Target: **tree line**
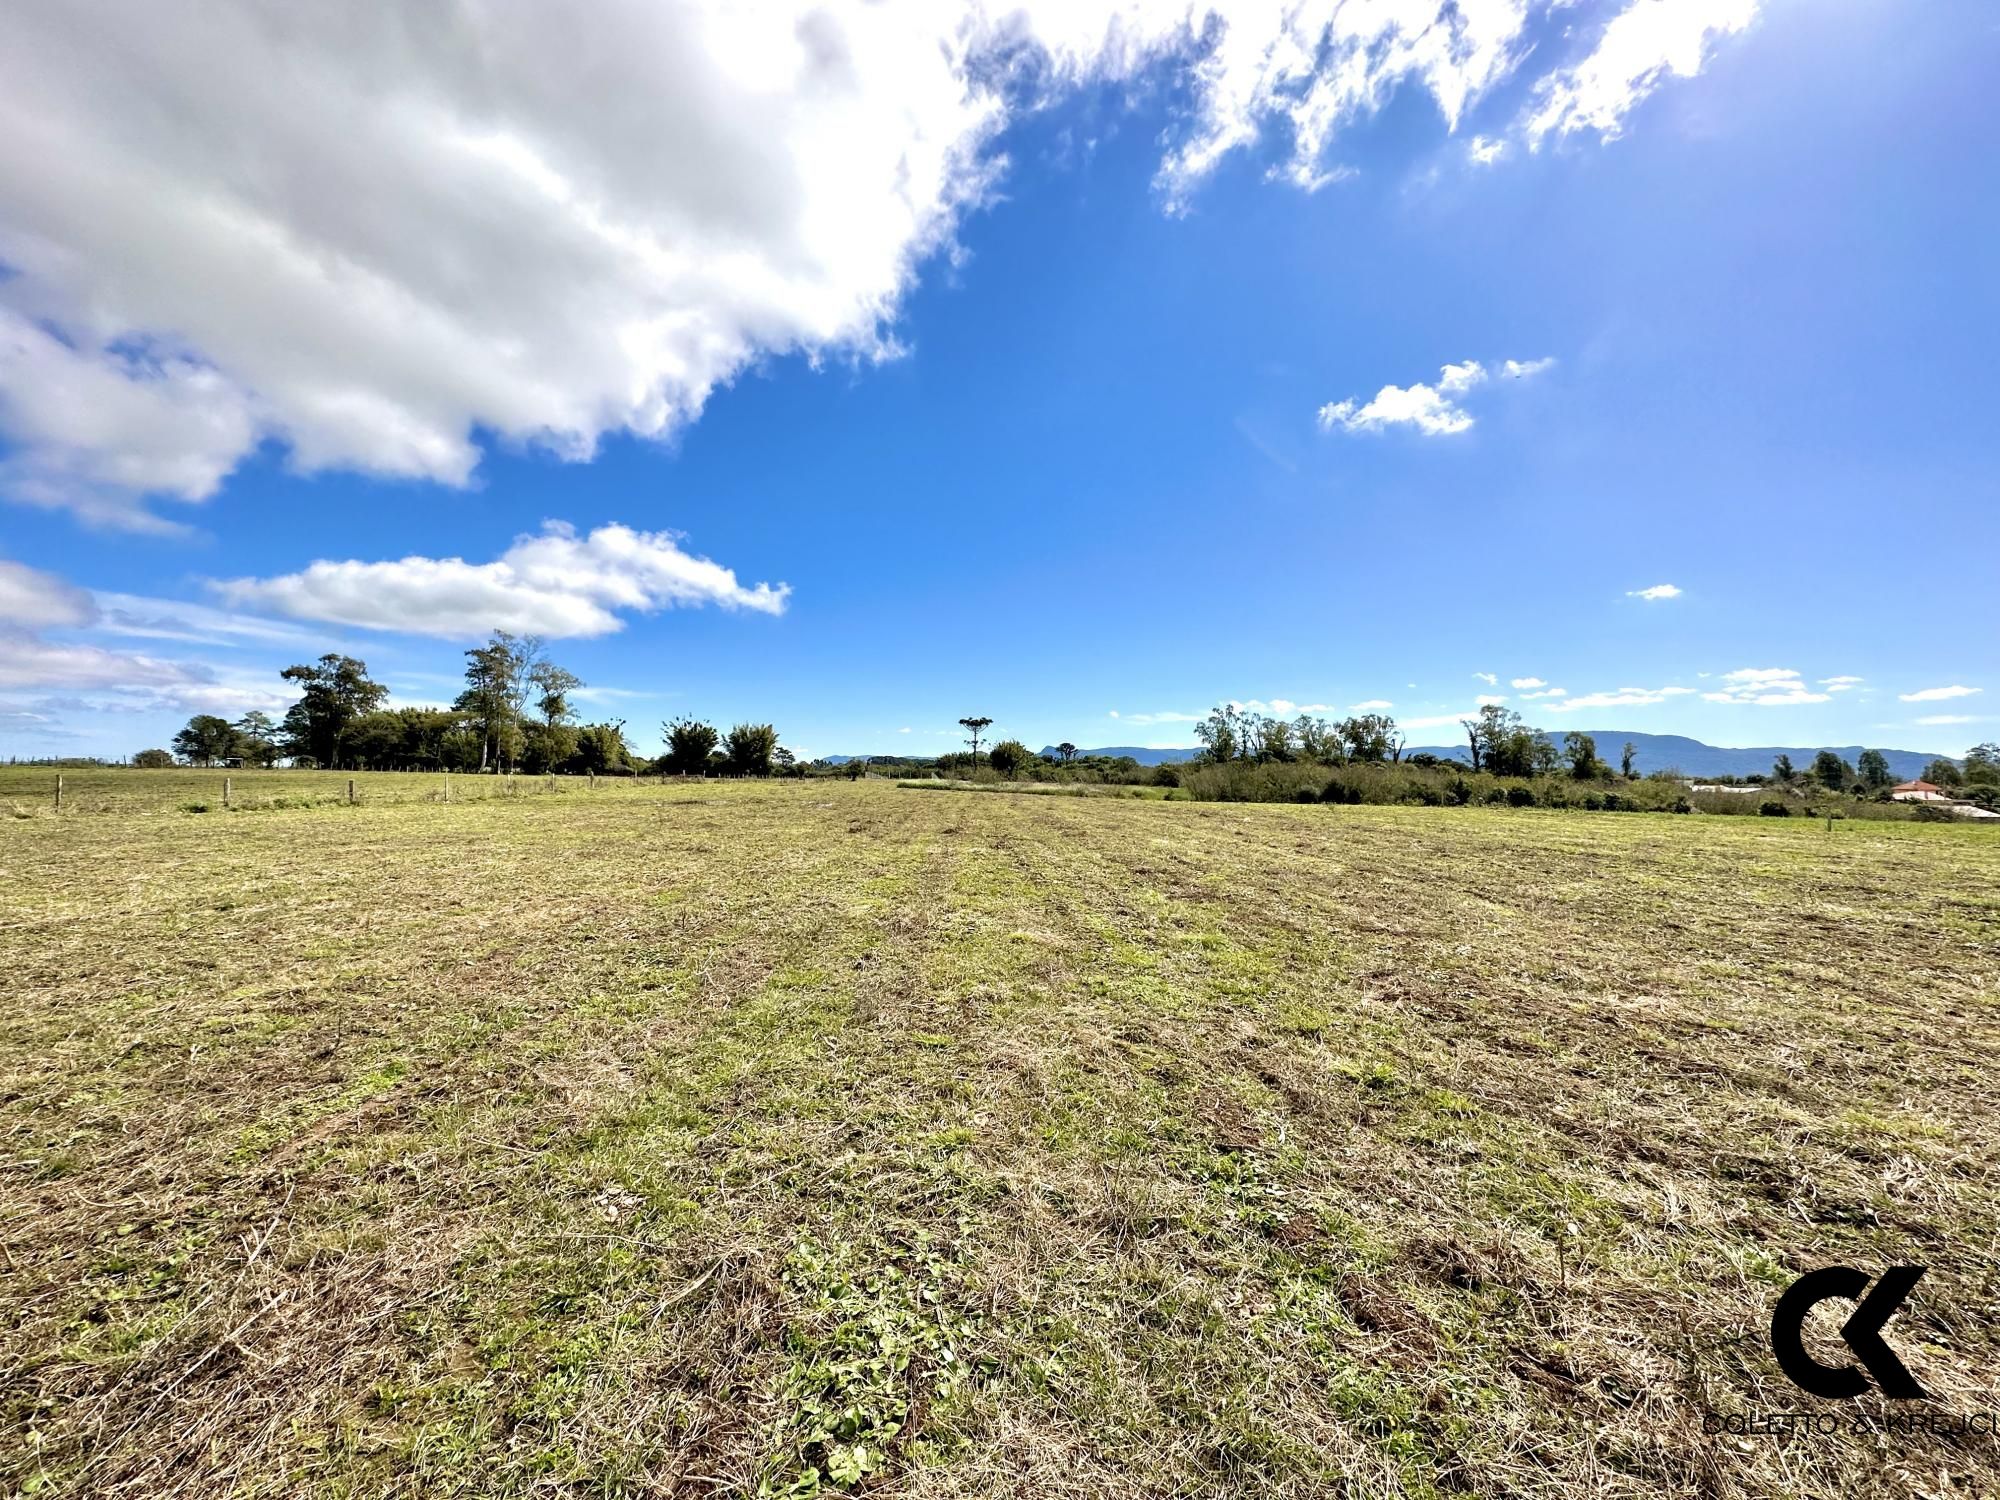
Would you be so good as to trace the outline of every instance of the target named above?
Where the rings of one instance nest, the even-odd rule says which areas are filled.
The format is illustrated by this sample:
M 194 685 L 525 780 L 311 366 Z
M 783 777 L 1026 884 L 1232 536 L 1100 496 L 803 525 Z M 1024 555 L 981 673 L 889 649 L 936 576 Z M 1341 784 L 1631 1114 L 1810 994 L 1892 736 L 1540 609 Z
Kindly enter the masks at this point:
M 681 774 L 780 775 L 796 764 L 770 724 L 738 724 L 723 737 L 706 724 L 684 719 L 665 726 L 668 753 L 650 764 L 634 753 L 624 737 L 624 721 L 580 723 L 572 705 L 583 679 L 550 658 L 540 638 L 495 631 L 485 643 L 465 651 L 464 686 L 450 706 L 385 707 L 389 689 L 369 676 L 365 661 L 335 652 L 284 668 L 281 674 L 300 694 L 280 721 L 254 710 L 233 721 L 211 714 L 194 715 L 166 749 L 146 749 L 133 757 L 135 765 L 271 766 L 284 759 L 295 766 L 355 770 L 441 770 L 615 775 L 660 770 Z

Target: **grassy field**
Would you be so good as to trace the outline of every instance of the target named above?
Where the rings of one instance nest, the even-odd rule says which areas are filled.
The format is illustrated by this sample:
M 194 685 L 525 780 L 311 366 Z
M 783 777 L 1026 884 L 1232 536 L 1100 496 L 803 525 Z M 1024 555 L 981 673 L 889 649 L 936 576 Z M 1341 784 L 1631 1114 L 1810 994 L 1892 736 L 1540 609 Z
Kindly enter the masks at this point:
M 618 785 L 452 803 L 408 799 L 188 816 L 183 787 L 117 805 L 131 772 L 94 810 L 0 820 L 0 1489 L 49 1495 L 693 1496 L 852 1490 L 894 1496 L 1965 1496 L 2000 1493 L 1994 1440 L 1895 1432 L 1874 1394 L 1837 1408 L 1863 1431 L 1787 1438 L 1703 1432 L 1707 1414 L 1835 1410 L 1787 1383 L 1764 1338 L 1773 1300 L 1800 1270 L 1833 1262 L 1931 1267 L 1888 1335 L 1945 1413 L 2000 1405 L 2000 841 L 1978 828 L 1503 811 L 1261 806 L 914 792 L 881 783 Z M 33 791 L 6 772 L 0 809 Z

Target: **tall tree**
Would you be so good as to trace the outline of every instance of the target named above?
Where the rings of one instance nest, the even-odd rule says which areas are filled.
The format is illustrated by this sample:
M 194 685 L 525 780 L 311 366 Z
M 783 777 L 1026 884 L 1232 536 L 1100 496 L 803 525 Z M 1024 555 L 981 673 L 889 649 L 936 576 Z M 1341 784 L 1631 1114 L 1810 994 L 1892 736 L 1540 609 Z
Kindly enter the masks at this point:
M 1858 759 L 1857 769 L 1863 783 L 1869 790 L 1877 790 L 1891 785 L 1894 780 L 1885 755 L 1879 749 L 1865 749 Z
M 1963 759 L 1963 775 L 1966 782 L 1978 785 L 2000 785 L 2000 742 L 1985 742 L 1969 749 Z
M 1064 764 L 1068 764 L 1074 761 L 1078 753 L 1078 747 L 1072 742 L 1064 741 L 1054 747 L 1059 757 Z
M 1196 727 L 1195 734 L 1204 746 L 1204 757 L 1212 763 L 1221 764 L 1235 759 L 1243 750 L 1242 715 L 1236 704 L 1231 703 L 1216 706 L 1207 718 Z
M 1362 762 L 1381 762 L 1389 759 L 1392 753 L 1400 753 L 1399 737 L 1394 719 L 1382 714 L 1369 714 L 1349 717 L 1338 724 L 1334 730 L 1350 759 Z
M 683 717 L 663 725 L 662 730 L 667 745 L 662 760 L 662 769 L 670 774 L 702 776 L 708 773 L 711 754 L 716 750 L 719 736 L 715 728 L 707 723 Z
M 1780 753 L 1774 761 L 1772 775 L 1779 783 L 1791 783 L 1796 777 L 1796 770 L 1788 754 Z
M 280 732 L 278 725 L 268 714 L 260 710 L 251 710 L 236 721 L 233 727 L 239 737 L 235 753 L 246 763 L 268 768 L 278 756 Z
M 629 749 L 623 737 L 623 720 L 614 722 L 584 725 L 577 733 L 576 751 L 570 765 L 576 770 L 602 775 L 620 775 L 629 773 L 632 769 Z
M 984 730 L 994 722 L 990 717 L 980 716 L 963 717 L 958 721 L 968 732 L 973 768 L 977 769 L 980 740 Z
M 727 737 L 726 746 L 729 768 L 737 775 L 764 777 L 771 774 L 773 760 L 777 746 L 777 733 L 772 725 L 737 724 L 733 727 Z
M 350 725 L 361 716 L 379 707 L 388 689 L 369 679 L 364 661 L 331 652 L 312 664 L 299 664 L 284 669 L 281 675 L 302 688 L 301 696 L 287 712 L 281 726 L 284 752 L 295 759 L 306 758 L 327 769 L 346 765 L 343 740 Z
M 1620 775 L 1629 781 L 1634 775 L 1637 752 L 1637 748 L 1634 742 L 1628 741 L 1622 746 L 1620 761 Z
M 1574 779 L 1587 780 L 1596 778 L 1604 774 L 1606 768 L 1598 758 L 1594 737 L 1584 732 L 1571 731 L 1564 734 L 1562 753 L 1570 768 L 1570 774 Z
M 1815 757 L 1810 774 L 1830 791 L 1842 791 L 1853 778 L 1853 769 L 1833 750 L 1821 750 Z
M 1012 779 L 1033 759 L 1033 755 L 1024 744 L 1017 740 L 1010 739 L 1001 741 L 992 746 L 988 753 L 988 764 L 996 771 Z
M 1939 757 L 1933 759 L 1926 767 L 1921 779 L 1941 788 L 1954 788 L 1961 785 L 1963 777 L 1960 767 L 1949 758 Z
M 484 645 L 466 650 L 465 687 L 454 705 L 474 719 L 483 737 L 480 770 L 510 764 L 518 758 L 523 743 L 522 718 L 532 673 L 543 658 L 538 637 L 517 637 L 505 631 L 495 631 Z
M 215 715 L 201 714 L 193 717 L 173 739 L 173 748 L 181 758 L 193 765 L 210 766 L 219 761 L 234 758 L 237 752 L 238 735 L 236 729 L 227 721 Z

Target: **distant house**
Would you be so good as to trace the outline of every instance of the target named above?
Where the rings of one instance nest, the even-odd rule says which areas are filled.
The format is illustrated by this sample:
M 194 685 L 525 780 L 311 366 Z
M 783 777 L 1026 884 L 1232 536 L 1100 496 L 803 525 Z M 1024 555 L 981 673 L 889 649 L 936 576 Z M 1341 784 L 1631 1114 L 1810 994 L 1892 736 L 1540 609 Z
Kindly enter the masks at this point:
M 1894 800 L 1917 802 L 1946 802 L 1955 800 L 1937 786 L 1921 779 L 1892 786 L 1890 794 Z

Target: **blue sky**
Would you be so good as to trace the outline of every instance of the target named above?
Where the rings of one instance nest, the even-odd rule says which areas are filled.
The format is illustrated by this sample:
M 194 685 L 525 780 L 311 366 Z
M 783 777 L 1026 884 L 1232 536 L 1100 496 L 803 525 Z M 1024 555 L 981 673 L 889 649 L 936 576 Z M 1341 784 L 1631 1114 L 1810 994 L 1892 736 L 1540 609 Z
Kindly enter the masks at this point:
M 462 650 L 490 623 L 537 629 L 589 685 L 583 707 L 654 749 L 663 717 L 772 720 L 801 752 L 938 752 L 972 712 L 1032 744 L 1189 744 L 1192 718 L 1224 698 L 1337 713 L 1380 703 L 1428 744 L 1485 695 L 1547 726 L 1686 733 L 1720 744 L 1872 744 L 1956 753 L 1999 734 L 1995 377 L 1999 24 L 1987 5 L 1691 0 L 1677 21 L 1644 0 L 1556 7 L 1495 0 L 1489 32 L 1440 34 L 1432 5 L 1347 54 L 1335 5 L 1298 71 L 1247 6 L 1230 21 L 1255 67 L 1222 67 L 1223 29 L 979 18 L 920 55 L 836 8 L 761 36 L 604 10 L 587 78 L 495 69 L 468 107 L 464 39 L 289 35 L 221 20 L 194 50 L 106 5 L 43 17 L 1 70 L 0 390 L 0 755 L 123 754 L 166 741 L 191 712 L 283 708 L 279 667 L 332 649 L 361 656 L 401 702 L 449 701 Z M 366 86 L 382 124 L 355 128 L 342 102 Z M 1359 57 L 1366 94 L 1314 93 Z M 267 81 L 219 99 L 212 69 Z M 547 38 L 482 36 L 533 60 Z

